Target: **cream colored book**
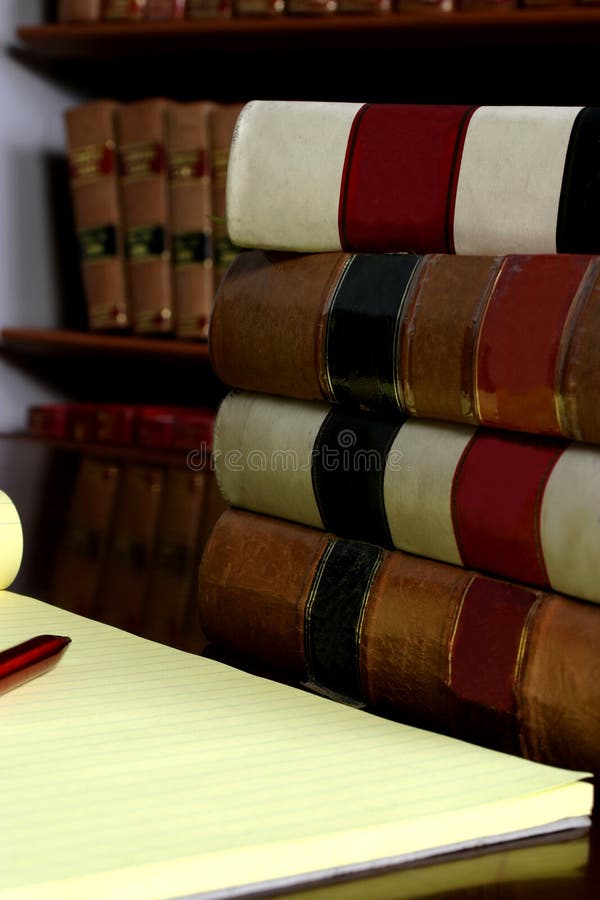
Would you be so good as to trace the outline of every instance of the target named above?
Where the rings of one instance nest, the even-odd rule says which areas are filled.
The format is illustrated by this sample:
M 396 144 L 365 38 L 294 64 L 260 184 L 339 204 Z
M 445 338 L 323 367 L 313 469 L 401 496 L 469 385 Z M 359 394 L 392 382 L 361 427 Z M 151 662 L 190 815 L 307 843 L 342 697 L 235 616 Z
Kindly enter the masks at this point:
M 589 824 L 593 787 L 585 773 L 556 769 L 399 724 L 309 693 L 242 672 L 228 666 L 152 642 L 7 590 L 0 594 L 0 634 L 6 647 L 43 632 L 70 636 L 69 650 L 52 670 L 1 697 L 0 710 L 1 747 L 0 900 L 107 900 L 160 900 L 171 897 L 246 897 L 261 891 L 313 885 L 344 874 L 362 874 L 458 849 L 492 845 L 517 837 L 574 829 Z

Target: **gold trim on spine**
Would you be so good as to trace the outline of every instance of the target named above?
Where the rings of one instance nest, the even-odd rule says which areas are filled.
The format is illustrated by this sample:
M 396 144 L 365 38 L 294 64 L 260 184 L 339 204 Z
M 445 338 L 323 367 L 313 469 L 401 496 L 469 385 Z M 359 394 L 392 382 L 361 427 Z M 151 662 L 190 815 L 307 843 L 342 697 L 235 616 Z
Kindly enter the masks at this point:
M 386 554 L 383 550 L 380 550 L 376 561 L 373 566 L 371 574 L 362 596 L 360 612 L 355 631 L 355 651 L 357 682 L 361 687 L 361 696 L 364 697 L 361 658 L 361 649 L 362 633 L 367 605 L 374 582 L 379 572 Z
M 320 352 L 320 356 L 322 360 L 322 384 L 326 398 L 330 403 L 335 401 L 334 391 L 329 368 L 328 348 L 330 331 L 331 313 L 335 300 L 338 295 L 351 265 L 357 254 L 353 254 L 345 259 L 338 274 L 335 282 L 326 299 L 323 311 L 323 315 L 326 321 L 325 326 L 321 331 Z
M 484 321 L 500 277 L 506 265 L 508 256 L 504 256 L 494 276 L 488 284 L 486 293 L 482 297 L 473 320 L 474 335 L 472 342 L 472 349 L 470 362 L 472 398 L 467 396 L 466 387 L 465 368 L 461 379 L 461 407 L 465 416 L 472 415 L 477 424 L 482 423 L 482 417 L 479 399 L 478 377 L 478 362 L 480 342 Z
M 521 633 L 517 655 L 513 671 L 513 700 L 518 726 L 518 740 L 523 756 L 530 757 L 531 755 L 522 726 L 519 697 L 525 670 L 529 645 L 529 634 L 535 617 L 539 609 L 546 598 L 538 594 L 528 613 Z
M 401 369 L 400 352 L 400 346 L 402 338 L 402 327 L 405 311 L 408 304 L 411 293 L 418 281 L 418 278 L 424 265 L 425 256 L 423 255 L 415 266 L 407 283 L 400 303 L 396 320 L 393 339 L 392 358 L 392 367 L 393 387 L 397 408 L 401 411 L 406 411 L 407 406 L 403 388 L 403 381 Z
M 306 676 L 309 681 L 314 681 L 314 675 L 310 642 L 307 637 L 310 633 L 311 617 L 314 604 L 325 567 L 337 541 L 338 540 L 332 539 L 327 544 L 319 561 L 307 599 L 304 614 L 304 630 L 305 664 Z
M 556 363 L 554 385 L 554 394 L 555 412 L 560 431 L 565 436 L 578 440 L 582 440 L 582 434 L 579 422 L 575 396 L 567 393 L 565 385 L 567 361 L 572 340 L 580 313 L 594 286 L 600 272 L 600 259 L 594 257 L 589 263 L 571 304 L 563 329 Z
M 447 667 L 445 681 L 447 687 L 451 687 L 452 673 L 452 662 L 454 645 L 459 623 L 463 608 L 466 596 L 472 584 L 477 576 L 472 576 L 468 581 L 462 592 L 460 599 L 454 611 L 447 650 L 446 663 Z

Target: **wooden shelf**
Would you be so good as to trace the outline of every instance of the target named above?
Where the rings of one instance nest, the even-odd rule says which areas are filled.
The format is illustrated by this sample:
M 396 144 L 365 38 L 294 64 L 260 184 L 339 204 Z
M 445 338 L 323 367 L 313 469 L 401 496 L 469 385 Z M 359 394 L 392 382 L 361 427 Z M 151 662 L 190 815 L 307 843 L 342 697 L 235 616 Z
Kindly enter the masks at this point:
M 319 48 L 366 50 L 438 45 L 499 46 L 505 43 L 535 45 L 594 43 L 600 39 L 600 8 L 573 7 L 544 8 L 419 14 L 413 13 L 392 13 L 385 15 L 339 15 L 328 17 L 290 17 L 258 19 L 244 18 L 206 20 L 201 22 L 62 24 L 58 23 L 20 27 L 16 34 L 23 45 L 42 56 L 66 59 L 113 59 L 120 56 L 193 53 L 200 50 L 285 51 L 298 49 L 304 52 Z
M 76 355 L 96 354 L 125 357 L 151 357 L 163 360 L 167 359 L 197 363 L 203 366 L 209 366 L 208 345 L 204 342 L 189 342 L 168 338 L 163 339 L 87 333 L 48 329 L 24 328 L 5 328 L 0 331 L 0 336 L 5 346 L 30 352 Z

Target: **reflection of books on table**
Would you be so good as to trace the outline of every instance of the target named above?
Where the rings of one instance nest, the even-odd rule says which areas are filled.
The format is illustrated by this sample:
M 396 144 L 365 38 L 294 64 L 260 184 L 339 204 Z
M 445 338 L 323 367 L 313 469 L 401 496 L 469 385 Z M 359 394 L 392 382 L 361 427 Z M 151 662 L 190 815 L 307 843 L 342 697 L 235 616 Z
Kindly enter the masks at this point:
M 492 845 L 511 838 L 586 826 L 594 790 L 581 773 L 551 768 L 413 728 L 189 654 L 168 648 L 20 595 L 4 591 L 0 604 L 0 631 L 7 643 L 17 644 L 33 633 L 67 633 L 72 639 L 69 652 L 52 671 L 6 696 L 3 705 L 3 814 L 1 827 L 0 898 L 165 898 L 192 893 L 211 896 L 223 889 L 249 895 L 260 887 L 281 890 L 351 873 L 356 875 L 459 848 Z M 43 744 L 31 740 L 33 735 L 43 735 Z

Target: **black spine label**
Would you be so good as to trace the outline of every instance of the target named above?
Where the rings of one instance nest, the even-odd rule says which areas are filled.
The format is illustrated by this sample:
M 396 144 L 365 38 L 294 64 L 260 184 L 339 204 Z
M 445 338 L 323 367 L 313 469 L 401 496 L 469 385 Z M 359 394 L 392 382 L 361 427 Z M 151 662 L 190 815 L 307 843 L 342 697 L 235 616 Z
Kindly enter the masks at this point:
M 307 676 L 312 681 L 334 692 L 361 701 L 360 662 L 360 638 L 362 623 L 371 588 L 385 552 L 371 545 L 352 541 L 334 540 L 327 545 L 311 586 L 305 611 L 305 647 Z
M 329 309 L 325 342 L 325 364 L 334 400 L 348 406 L 359 406 L 382 411 L 402 410 L 403 406 L 398 377 L 398 328 L 409 286 L 422 257 L 408 254 L 361 254 L 352 258 L 341 278 Z

